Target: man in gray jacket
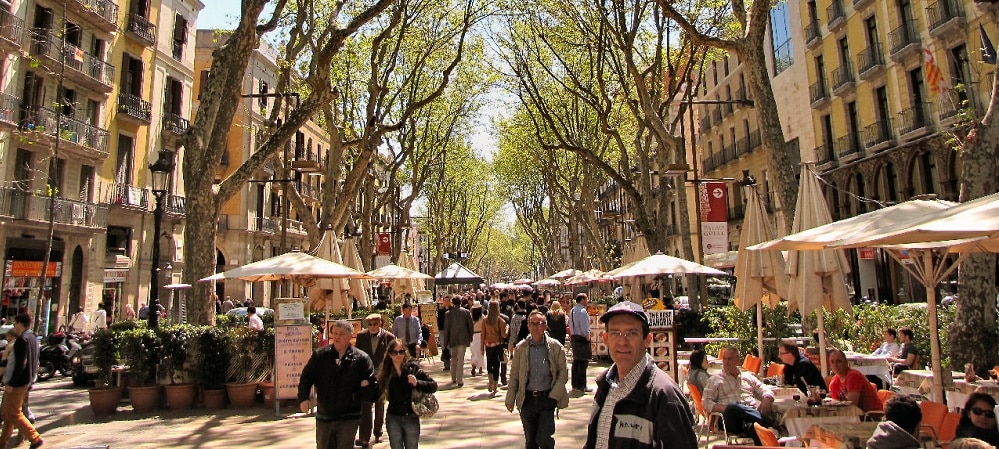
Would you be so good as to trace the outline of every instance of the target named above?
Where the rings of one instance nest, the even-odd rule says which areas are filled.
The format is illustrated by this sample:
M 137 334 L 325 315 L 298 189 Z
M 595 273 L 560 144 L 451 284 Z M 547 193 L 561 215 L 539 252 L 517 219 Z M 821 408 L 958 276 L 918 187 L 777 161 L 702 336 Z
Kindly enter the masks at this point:
M 869 449 L 914 449 L 922 447 L 920 441 L 916 438 L 922 418 L 921 409 L 913 396 L 897 394 L 886 402 L 884 409 L 885 413 L 884 420 L 878 426 L 874 433 L 865 445 Z
M 471 313 L 465 308 L 458 306 L 454 306 L 445 314 L 442 335 L 442 344 L 449 349 L 451 356 L 450 371 L 452 384 L 460 388 L 463 384 L 463 376 L 465 353 L 472 340 L 474 332 L 474 324 L 471 317 Z
M 555 441 L 553 437 L 555 430 L 554 416 L 556 408 L 560 409 L 568 407 L 569 397 L 566 387 L 569 378 L 565 351 L 563 345 L 547 335 L 547 319 L 545 314 L 534 310 L 524 322 L 529 326 L 529 336 L 518 343 L 509 367 L 510 380 L 505 401 L 506 407 L 511 413 L 516 405 L 519 409 L 525 435 L 526 449 L 555 449 Z

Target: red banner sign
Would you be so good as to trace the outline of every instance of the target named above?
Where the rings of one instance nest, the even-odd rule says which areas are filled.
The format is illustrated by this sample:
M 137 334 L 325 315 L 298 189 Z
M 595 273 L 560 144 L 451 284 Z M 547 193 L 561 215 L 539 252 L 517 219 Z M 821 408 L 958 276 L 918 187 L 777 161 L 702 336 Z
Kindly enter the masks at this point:
M 378 237 L 376 251 L 376 255 L 391 255 L 392 251 L 391 240 L 391 234 L 386 232 L 382 233 L 378 233 Z
M 42 275 L 43 262 L 38 261 L 7 260 L 5 266 L 5 277 L 38 277 Z M 61 277 L 61 262 L 49 262 L 46 272 L 46 277 Z
M 709 182 L 700 184 L 699 199 L 701 210 L 701 242 L 704 255 L 718 254 L 728 251 L 727 204 L 727 185 L 723 182 Z
M 858 249 L 859 254 L 859 258 L 865 260 L 871 260 L 875 258 L 874 249 L 870 247 L 864 247 Z

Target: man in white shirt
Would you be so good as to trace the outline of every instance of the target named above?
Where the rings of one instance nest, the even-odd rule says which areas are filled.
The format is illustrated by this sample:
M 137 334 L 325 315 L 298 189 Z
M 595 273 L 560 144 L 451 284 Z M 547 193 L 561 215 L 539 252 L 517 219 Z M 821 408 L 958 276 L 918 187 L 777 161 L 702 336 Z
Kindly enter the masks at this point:
M 83 332 L 86 328 L 89 319 L 84 311 L 82 306 L 78 308 L 78 312 L 74 314 L 70 321 L 68 325 L 70 332 L 74 333 L 78 333 Z
M 107 313 L 104 308 L 105 307 L 104 303 L 100 303 L 97 308 L 93 314 L 93 318 L 95 327 L 95 330 L 107 329 Z
M 741 371 L 742 357 L 735 347 L 727 347 L 723 355 L 723 370 L 709 378 L 703 393 L 702 404 L 705 411 L 722 413 L 725 425 L 729 433 L 736 433 L 753 438 L 756 445 L 762 445 L 752 425 L 757 422 L 766 427 L 771 427 L 773 423 L 772 406 L 774 399 L 772 391 L 750 372 Z
M 258 331 L 263 331 L 263 324 L 262 320 L 256 313 L 256 308 L 253 306 L 247 307 L 248 327 L 251 329 Z
M 897 336 L 897 331 L 892 328 L 886 328 L 884 331 L 884 342 L 880 347 L 871 354 L 872 356 L 887 357 L 896 357 L 899 352 L 900 348 L 899 344 L 896 342 Z

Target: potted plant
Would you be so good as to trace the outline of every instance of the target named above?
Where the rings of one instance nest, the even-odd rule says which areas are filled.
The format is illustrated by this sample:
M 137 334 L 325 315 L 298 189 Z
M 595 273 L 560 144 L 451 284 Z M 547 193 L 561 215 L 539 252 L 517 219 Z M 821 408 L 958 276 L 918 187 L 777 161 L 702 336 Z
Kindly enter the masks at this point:
M 164 386 L 167 402 L 172 410 L 186 410 L 192 408 L 194 401 L 196 389 L 194 384 L 188 380 L 187 364 L 189 357 L 193 328 L 189 325 L 177 325 L 162 329 L 159 333 L 162 359 L 159 365 L 162 376 L 169 377 L 170 383 Z
M 219 409 L 225 406 L 225 384 L 229 369 L 231 356 L 228 336 L 224 330 L 213 326 L 201 327 L 195 339 L 196 360 L 196 377 L 204 396 L 204 406 L 209 409 Z
M 99 330 L 93 334 L 92 343 L 94 354 L 94 363 L 98 371 L 94 389 L 89 390 L 91 407 L 96 415 L 104 415 L 115 413 L 122 396 L 122 386 L 112 385 L 113 368 L 117 361 L 117 333 L 106 330 Z
M 264 332 L 254 330 L 247 327 L 236 327 L 231 330 L 230 338 L 233 355 L 227 378 L 226 389 L 232 406 L 236 408 L 246 408 L 251 406 L 255 400 L 258 383 L 264 380 L 260 374 L 260 366 L 263 358 L 259 356 L 259 339 L 258 334 Z
M 153 410 L 158 406 L 161 389 L 157 381 L 157 376 L 161 345 L 157 334 L 154 330 L 143 327 L 125 331 L 122 335 L 122 356 L 128 362 L 129 383 L 128 392 L 134 410 L 144 412 Z
M 269 408 L 273 406 L 275 388 L 274 383 L 273 374 L 275 358 L 275 339 L 274 328 L 265 326 L 264 331 L 258 333 L 257 337 L 258 341 L 258 349 L 261 359 L 260 370 L 262 377 L 260 387 L 264 400 L 265 407 Z

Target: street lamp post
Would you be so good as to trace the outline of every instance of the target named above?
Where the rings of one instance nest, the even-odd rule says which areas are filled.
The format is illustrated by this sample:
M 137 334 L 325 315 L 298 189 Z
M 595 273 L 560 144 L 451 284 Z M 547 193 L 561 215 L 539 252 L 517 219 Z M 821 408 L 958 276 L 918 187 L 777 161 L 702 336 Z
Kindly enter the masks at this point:
M 151 281 L 149 302 L 148 327 L 154 329 L 158 327 L 159 315 L 159 278 L 160 248 L 159 241 L 163 211 L 163 200 L 167 193 L 168 181 L 175 167 L 173 159 L 174 153 L 170 151 L 161 150 L 157 161 L 149 166 L 152 176 L 152 193 L 155 198 L 153 242 L 152 253 Z

